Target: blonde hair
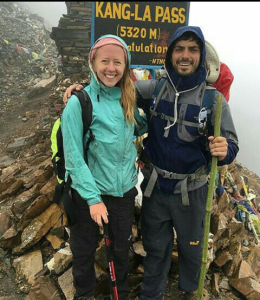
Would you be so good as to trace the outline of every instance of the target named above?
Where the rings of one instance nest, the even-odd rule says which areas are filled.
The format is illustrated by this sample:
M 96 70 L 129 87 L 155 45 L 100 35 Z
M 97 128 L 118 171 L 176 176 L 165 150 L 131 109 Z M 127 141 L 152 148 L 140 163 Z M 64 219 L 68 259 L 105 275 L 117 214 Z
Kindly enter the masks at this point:
M 135 123 L 134 113 L 136 101 L 136 97 L 135 86 L 133 81 L 131 77 L 130 68 L 128 60 L 127 60 L 124 71 L 123 76 L 117 84 L 117 86 L 121 88 L 121 98 L 120 103 L 123 109 L 125 119 L 131 123 Z M 91 65 L 95 61 L 99 49 L 98 48 L 95 52 L 91 62 Z
M 129 121 L 130 122 L 134 122 L 135 124 L 134 111 L 136 102 L 136 98 L 135 87 L 133 80 L 131 78 L 129 64 L 127 61 L 125 68 L 123 77 L 121 79 L 118 84 L 121 89 L 121 100 L 120 102 L 123 108 L 124 112 L 125 119 Z

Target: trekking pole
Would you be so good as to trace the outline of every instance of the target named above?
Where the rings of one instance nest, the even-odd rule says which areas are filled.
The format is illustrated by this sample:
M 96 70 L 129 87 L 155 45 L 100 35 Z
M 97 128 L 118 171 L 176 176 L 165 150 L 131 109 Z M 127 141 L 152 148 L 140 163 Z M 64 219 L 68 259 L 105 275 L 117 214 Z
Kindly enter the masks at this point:
M 103 223 L 104 231 L 104 238 L 106 249 L 106 253 L 109 266 L 110 277 L 113 291 L 113 300 L 119 300 L 117 288 L 117 286 L 115 272 L 113 259 L 112 246 L 109 234 L 109 225 L 105 223 Z
M 206 272 L 207 259 L 208 249 L 208 242 L 210 226 L 210 221 L 212 206 L 212 201 L 215 184 L 215 178 L 217 170 L 217 157 L 212 157 L 212 162 L 211 166 L 209 186 L 208 190 L 206 206 L 205 222 L 203 238 L 203 239 L 202 261 L 201 266 L 200 275 L 198 291 L 196 300 L 201 300 L 202 298 L 205 278 Z M 222 107 L 222 96 L 218 94 L 217 99 L 217 106 L 215 119 L 214 132 L 214 136 L 215 138 L 219 136 L 220 136 L 221 115 Z

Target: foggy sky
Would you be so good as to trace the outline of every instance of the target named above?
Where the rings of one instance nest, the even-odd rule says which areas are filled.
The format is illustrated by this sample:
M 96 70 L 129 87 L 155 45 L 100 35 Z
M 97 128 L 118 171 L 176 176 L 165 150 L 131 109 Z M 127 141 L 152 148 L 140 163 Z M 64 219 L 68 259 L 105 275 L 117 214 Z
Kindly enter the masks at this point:
M 252 171 L 260 176 L 260 119 L 259 115 L 260 101 L 260 57 L 259 53 L 260 45 L 259 33 L 260 23 L 259 18 L 260 2 L 190 2 L 190 12 L 189 25 L 193 25 L 201 27 L 205 37 L 216 49 L 219 55 L 220 60 L 227 64 L 231 70 L 234 76 L 234 81 L 232 85 L 229 103 L 239 139 L 239 146 L 240 150 L 236 159 Z
M 240 149 L 237 160 L 243 164 L 252 171 L 260 176 L 260 157 L 259 153 L 260 143 L 259 139 L 260 135 L 260 124 L 258 112 L 259 108 L 260 94 L 259 90 L 260 84 L 260 54 L 259 56 L 260 42 L 259 35 L 257 31 L 260 27 L 259 16 L 260 6 L 260 2 L 190 2 L 189 25 L 201 27 L 205 37 L 215 48 L 219 54 L 220 60 L 227 64 L 231 70 L 235 78 L 231 90 L 231 95 L 229 103 L 239 139 L 239 145 Z M 67 13 L 65 2 L 24 2 L 33 10 L 41 16 L 53 26 L 58 26 L 58 21 L 62 15 Z
M 65 2 L 21 2 L 22 6 L 24 3 L 32 12 L 36 13 L 41 16 L 45 19 L 46 23 L 50 25 L 50 27 L 58 27 L 58 23 L 61 16 L 62 18 L 62 14 L 67 14 L 67 10 Z

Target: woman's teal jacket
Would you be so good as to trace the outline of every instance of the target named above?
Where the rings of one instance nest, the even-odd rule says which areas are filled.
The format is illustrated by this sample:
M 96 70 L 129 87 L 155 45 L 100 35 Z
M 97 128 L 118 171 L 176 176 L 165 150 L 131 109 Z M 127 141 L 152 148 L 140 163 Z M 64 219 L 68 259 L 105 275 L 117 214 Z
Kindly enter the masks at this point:
M 74 94 L 70 99 L 63 113 L 61 120 L 64 148 L 66 173 L 71 175 L 72 183 L 72 187 L 91 205 L 101 202 L 101 195 L 108 195 L 120 197 L 136 185 L 137 181 L 137 173 L 135 165 L 136 157 L 136 148 L 133 140 L 135 125 L 125 120 L 123 110 L 120 104 L 121 90 L 118 86 L 110 88 L 97 81 L 95 76 L 92 74 L 91 84 L 84 88 L 91 98 L 93 109 L 93 119 L 90 127 L 96 139 L 91 142 L 87 153 L 88 161 L 88 166 L 84 159 L 84 150 L 89 134 L 88 132 L 84 138 L 84 148 L 83 145 L 83 128 L 81 107 L 77 98 Z M 146 117 L 141 118 L 137 108 L 135 110 L 135 117 L 138 118 L 139 129 L 138 136 L 147 131 L 147 126 Z

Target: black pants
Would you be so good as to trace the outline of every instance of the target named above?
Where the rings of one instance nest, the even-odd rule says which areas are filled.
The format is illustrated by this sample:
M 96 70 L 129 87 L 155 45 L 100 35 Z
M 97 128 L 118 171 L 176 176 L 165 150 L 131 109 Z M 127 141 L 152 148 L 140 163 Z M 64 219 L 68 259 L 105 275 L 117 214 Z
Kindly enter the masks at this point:
M 144 249 L 148 253 L 144 260 L 144 278 L 141 288 L 141 300 L 161 300 L 167 284 L 167 276 L 170 268 L 174 234 L 173 227 L 175 228 L 177 234 L 178 254 L 179 276 L 179 289 L 186 292 L 190 292 L 197 289 L 198 285 L 201 262 L 202 250 L 203 225 L 205 214 L 205 209 L 208 186 L 206 184 L 200 188 L 189 193 L 190 206 L 183 206 L 182 201 L 181 194 L 171 195 L 166 195 L 160 192 L 154 190 L 150 198 L 143 197 L 142 208 L 142 232 Z
M 94 259 L 96 248 L 98 247 L 99 231 L 98 225 L 92 220 L 87 202 L 81 198 L 77 192 L 73 189 L 72 194 L 73 199 L 78 211 L 78 224 L 71 229 L 70 243 L 73 256 L 73 272 L 74 286 L 76 290 L 75 299 L 76 299 L 82 296 L 92 296 L 96 283 L 94 264 L 95 258 Z M 119 299 L 124 300 L 128 298 L 129 288 L 127 283 L 128 269 L 128 254 L 131 241 L 132 225 L 134 217 L 134 212 L 135 196 L 138 194 L 136 188 L 133 188 L 122 197 L 102 196 L 103 201 L 107 208 L 109 216 L 109 223 L 113 247 L 114 263 Z

